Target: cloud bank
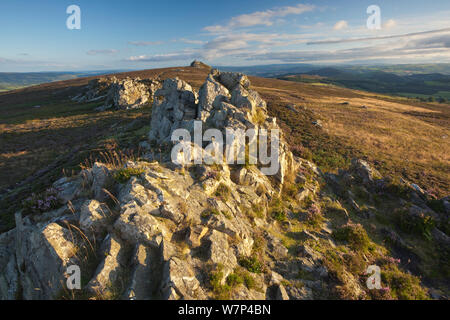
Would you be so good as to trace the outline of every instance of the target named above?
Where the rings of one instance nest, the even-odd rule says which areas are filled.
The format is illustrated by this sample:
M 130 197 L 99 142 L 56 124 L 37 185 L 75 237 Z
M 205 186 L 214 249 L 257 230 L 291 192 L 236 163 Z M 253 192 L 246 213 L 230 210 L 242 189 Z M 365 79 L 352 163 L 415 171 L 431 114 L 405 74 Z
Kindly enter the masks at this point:
M 260 11 L 248 14 L 244 14 L 236 16 L 231 18 L 227 24 L 223 25 L 218 25 L 208 26 L 204 28 L 204 30 L 213 33 L 221 33 L 229 31 L 234 29 L 257 26 L 261 25 L 264 26 L 272 26 L 274 23 L 274 19 L 279 18 L 285 17 L 291 15 L 299 15 L 306 12 L 313 11 L 315 6 L 311 5 L 299 4 L 295 6 L 288 6 L 277 8 L 272 9 L 264 11 Z

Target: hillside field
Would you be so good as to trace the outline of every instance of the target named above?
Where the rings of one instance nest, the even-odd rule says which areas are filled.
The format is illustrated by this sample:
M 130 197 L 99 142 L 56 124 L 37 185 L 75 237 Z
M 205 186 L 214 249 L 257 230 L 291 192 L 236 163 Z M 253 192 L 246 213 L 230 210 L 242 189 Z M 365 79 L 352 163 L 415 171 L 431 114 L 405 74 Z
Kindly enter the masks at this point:
M 313 160 L 326 172 L 348 167 L 352 158 L 357 157 L 366 159 L 384 174 L 414 182 L 437 197 L 448 195 L 450 180 L 450 150 L 448 141 L 450 133 L 450 105 L 420 102 L 416 100 L 347 89 L 331 85 L 319 85 L 264 78 L 251 77 L 252 85 L 268 103 L 269 114 L 277 117 L 295 154 Z M 0 189 L 1 231 L 13 227 L 12 215 L 27 194 L 45 189 L 64 172 L 79 171 L 81 163 L 102 157 L 102 152 L 116 150 L 139 153 L 134 146 L 146 139 L 151 117 L 151 107 L 134 111 L 100 112 L 93 111 L 99 104 L 80 104 L 70 101 L 93 77 L 44 84 L 0 94 Z M 164 79 L 177 76 L 198 89 L 208 74 L 208 69 L 186 67 L 148 70 L 117 74 L 117 78 L 132 77 Z M 319 120 L 321 127 L 312 123 Z

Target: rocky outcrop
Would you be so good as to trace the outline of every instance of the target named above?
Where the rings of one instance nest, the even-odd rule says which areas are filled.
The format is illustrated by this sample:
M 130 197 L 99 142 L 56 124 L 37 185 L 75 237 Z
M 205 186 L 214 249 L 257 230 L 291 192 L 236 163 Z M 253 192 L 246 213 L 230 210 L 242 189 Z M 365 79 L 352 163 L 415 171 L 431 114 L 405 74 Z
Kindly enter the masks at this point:
M 285 177 L 295 171 L 297 165 L 291 152 L 286 144 L 281 130 L 274 119 L 267 116 L 267 105 L 257 92 L 250 88 L 251 84 L 247 76 L 242 74 L 212 70 L 198 93 L 187 83 L 177 78 L 165 80 L 162 88 L 155 93 L 156 99 L 152 112 L 151 130 L 148 138 L 155 144 L 170 144 L 173 132 L 178 129 L 185 129 L 194 136 L 195 122 L 201 122 L 203 128 L 213 128 L 221 131 L 225 138 L 227 130 L 233 131 L 240 130 L 244 131 L 249 129 L 273 131 L 278 130 L 281 135 L 279 143 L 278 171 L 275 176 L 279 183 L 278 188 L 284 183 Z M 206 146 L 205 142 L 197 146 L 201 148 Z M 269 144 L 272 143 L 269 136 Z
M 266 103 L 260 97 L 257 92 L 250 89 L 250 81 L 245 75 L 212 70 L 210 74 L 198 93 L 194 91 L 190 85 L 178 78 L 165 80 L 162 88 L 155 93 L 157 100 L 153 109 L 150 137 L 150 140 L 154 140 L 159 143 L 169 141 L 174 130 L 181 128 L 193 130 L 193 120 L 201 121 L 217 129 L 224 131 L 227 127 L 235 129 L 244 129 L 253 128 L 258 125 L 262 128 L 278 128 L 271 118 L 267 117 Z
M 0 278 L 0 300 L 13 300 L 18 298 L 20 285 L 19 280 L 19 272 L 17 267 L 15 237 L 16 239 L 16 230 L 14 230 L 0 235 L 0 271 L 1 269 Z
M 196 60 L 194 60 L 190 65 L 190 67 L 197 68 L 206 68 L 210 69 L 212 68 L 208 65 L 200 61 Z
M 105 109 L 109 108 L 109 106 L 120 109 L 133 109 L 138 108 L 152 101 L 151 100 L 152 94 L 157 86 L 158 86 L 157 82 L 149 81 L 151 82 L 142 82 L 139 78 L 135 79 L 128 78 L 123 80 L 119 81 L 113 83 L 108 93 L 105 103 Z
M 114 235 L 108 235 L 103 242 L 100 252 L 104 258 L 97 268 L 93 277 L 87 285 L 85 289 L 98 296 L 115 295 L 119 291 L 123 290 L 123 285 L 122 283 L 127 277 L 126 271 L 128 260 L 126 245 L 122 240 L 113 234 Z
M 16 268 L 20 285 L 23 291 L 21 294 L 23 298 L 28 300 L 45 299 L 53 299 L 62 294 L 66 281 L 66 276 L 67 268 L 72 265 L 79 265 L 80 261 L 77 256 L 79 248 L 83 246 L 83 241 L 75 230 L 63 227 L 56 223 L 48 223 L 42 226 L 35 226 L 27 223 L 22 225 L 19 217 L 17 223 L 18 224 L 15 242 L 15 252 L 17 264 Z M 14 285 L 7 290 L 10 292 L 14 289 Z
M 86 89 L 86 92 L 73 97 L 71 100 L 82 103 L 104 101 L 103 105 L 97 108 L 98 111 L 103 111 L 109 109 L 135 109 L 152 103 L 155 91 L 160 87 L 160 83 L 155 80 L 142 80 L 138 78 L 134 79 L 128 78 L 119 81 L 115 76 L 111 78 L 101 78 L 90 81 Z
M 255 256 L 256 234 L 264 234 L 264 244 L 259 255 L 266 257 L 271 264 L 289 259 L 287 250 L 279 239 L 265 231 L 271 218 L 267 214 L 267 208 L 271 200 L 281 192 L 285 176 L 302 163 L 296 163 L 281 135 L 280 172 L 275 175 L 278 179 L 270 179 L 260 171 L 260 164 L 250 166 L 226 164 L 189 164 L 181 167 L 154 156 L 155 146 L 138 162 L 128 161 L 123 170 L 139 168 L 141 173 L 121 184 L 114 180 L 114 168 L 96 162 L 92 168 L 83 170 L 77 177 L 59 179 L 54 185 L 60 202 L 64 207 L 37 217 L 28 217 L 9 234 L 1 236 L 0 266 L 7 276 L 0 278 L 1 298 L 10 299 L 18 293 L 18 286 L 25 286 L 23 297 L 27 299 L 53 299 L 63 292 L 67 266 L 79 265 L 90 281 L 83 289 L 89 295 L 102 299 L 116 298 L 137 299 L 207 299 L 215 296 L 207 273 L 221 270 L 219 282 L 223 286 L 229 277 L 242 268 L 241 261 Z M 198 93 L 187 83 L 179 79 L 167 79 L 155 93 L 150 136 L 153 145 L 169 142 L 173 131 L 179 128 L 193 130 L 195 121 L 219 130 L 256 128 L 279 129 L 275 120 L 267 116 L 266 104 L 251 87 L 250 81 L 245 75 L 220 72 L 213 70 Z M 249 267 L 246 283 L 230 295 L 237 299 L 309 299 L 308 289 L 295 289 L 286 287 L 280 282 L 272 283 L 259 273 L 262 269 Z M 281 281 L 289 279 L 295 280 L 295 275 L 286 273 Z M 204 152 L 205 145 L 195 145 L 196 150 Z M 87 271 L 94 261 L 96 268 Z M 115 89 L 121 86 L 114 82 Z
M 16 228 L 0 236 L 0 299 L 55 299 L 67 296 L 68 267 L 79 265 L 85 285 L 77 293 L 93 299 L 182 299 L 186 300 L 219 298 L 248 299 L 307 300 L 321 298 L 334 298 L 332 291 L 347 299 L 361 299 L 367 296 L 357 273 L 350 271 L 359 267 L 352 259 L 353 242 L 345 246 L 332 237 L 339 227 L 350 223 L 350 205 L 359 201 L 351 187 L 356 186 L 360 196 L 370 200 L 370 192 L 385 187 L 385 181 L 366 161 L 354 160 L 349 170 L 333 174 L 323 174 L 313 163 L 293 156 L 281 134 L 278 172 L 272 177 L 265 175 L 263 163 L 225 164 L 172 163 L 170 158 L 171 136 L 175 129 L 194 130 L 196 120 L 207 128 L 214 128 L 224 133 L 228 129 L 279 129 L 276 119 L 268 117 L 266 103 L 252 87 L 246 75 L 212 70 L 198 93 L 185 80 L 167 79 L 155 93 L 148 153 L 121 166 L 97 163 L 73 177 L 60 179 L 53 184 L 61 208 L 24 218 L 19 211 L 16 216 Z M 448 237 L 436 228 L 431 235 L 444 245 L 448 245 Z M 360 210 L 353 210 L 365 220 L 373 208 L 361 206 Z M 209 154 L 204 145 L 183 140 L 197 151 Z M 129 173 L 129 180 L 117 179 L 117 170 Z M 348 202 L 347 209 L 342 206 L 335 198 Z M 343 267 L 350 258 L 350 268 Z M 328 182 L 329 189 L 320 189 Z M 364 252 L 360 255 L 369 262 Z M 359 234 L 357 240 L 366 238 Z
M 380 179 L 381 179 L 381 174 L 375 169 L 369 165 L 366 161 L 359 159 L 353 159 L 352 162 L 352 166 L 351 170 L 355 173 L 356 177 L 361 180 L 363 184 L 367 186 L 368 185 L 373 184 L 375 180 Z
M 109 212 L 109 208 L 105 205 L 96 200 L 87 200 L 82 206 L 80 212 L 80 221 L 79 219 L 80 229 L 87 235 L 102 235 L 106 230 L 108 217 L 111 216 L 111 212 Z
M 115 76 L 110 78 L 102 78 L 91 80 L 86 87 L 84 93 L 81 93 L 72 98 L 72 101 L 74 101 L 82 103 L 100 101 L 106 98 L 112 85 L 119 80 Z
M 182 80 L 177 78 L 165 80 L 161 88 L 155 92 L 155 100 L 152 112 L 151 129 L 149 136 L 150 140 L 159 143 L 170 142 L 172 132 L 179 128 L 193 128 L 193 122 L 197 116 L 197 106 L 198 96 L 191 86 Z

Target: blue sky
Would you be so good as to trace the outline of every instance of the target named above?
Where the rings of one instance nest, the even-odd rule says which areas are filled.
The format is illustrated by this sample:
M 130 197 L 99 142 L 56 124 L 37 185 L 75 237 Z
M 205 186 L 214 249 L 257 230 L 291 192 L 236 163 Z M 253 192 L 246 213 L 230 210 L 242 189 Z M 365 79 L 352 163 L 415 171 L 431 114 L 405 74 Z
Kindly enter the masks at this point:
M 317 1 L 271 0 L 186 1 L 90 0 L 43 0 L 39 1 L 19 0 L 1 0 L 0 5 L 0 72 L 21 71 L 44 71 L 122 69 L 139 69 L 180 65 L 185 65 L 196 58 L 214 65 L 250 65 L 280 63 L 344 64 L 355 63 L 369 64 L 378 63 L 427 63 L 450 62 L 450 0 L 425 1 L 421 0 L 369 0 L 321 0 Z M 81 8 L 81 30 L 69 30 L 66 26 L 66 8 L 74 4 Z M 380 6 L 382 29 L 370 31 L 365 24 L 368 18 L 367 7 L 374 4 Z M 392 35 L 401 37 L 383 38 Z M 347 39 L 360 39 L 351 42 Z

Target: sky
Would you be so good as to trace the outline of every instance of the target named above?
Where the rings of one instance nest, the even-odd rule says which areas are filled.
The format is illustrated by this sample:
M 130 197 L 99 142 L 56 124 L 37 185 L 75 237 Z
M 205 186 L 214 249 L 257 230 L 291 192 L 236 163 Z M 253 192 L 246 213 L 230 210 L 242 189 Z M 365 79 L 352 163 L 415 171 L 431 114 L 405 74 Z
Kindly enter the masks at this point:
M 132 0 L 126 1 L 104 0 L 1 0 L 0 5 L 0 72 L 75 71 L 100 70 L 139 69 L 188 65 L 192 60 L 197 59 L 214 66 L 242 66 L 272 64 L 301 63 L 333 65 L 348 64 L 450 63 L 450 0 L 425 1 L 421 0 L 312 0 L 308 1 L 284 0 L 235 0 L 219 1 L 205 0 L 175 1 Z M 366 24 L 370 16 L 366 11 L 371 4 L 380 7 L 380 29 L 369 29 Z M 66 22 L 71 15 L 66 12 L 71 4 L 80 7 L 80 29 L 69 29 Z

